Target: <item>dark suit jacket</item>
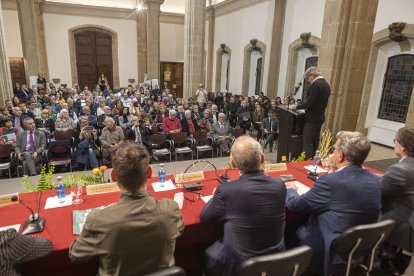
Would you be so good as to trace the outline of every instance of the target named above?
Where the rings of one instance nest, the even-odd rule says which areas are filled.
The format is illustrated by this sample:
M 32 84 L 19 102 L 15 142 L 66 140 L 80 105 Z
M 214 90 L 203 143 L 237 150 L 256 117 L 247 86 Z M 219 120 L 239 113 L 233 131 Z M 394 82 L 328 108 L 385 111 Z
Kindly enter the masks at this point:
M 250 257 L 272 253 L 284 250 L 285 203 L 286 189 L 282 181 L 265 175 L 260 171 L 241 175 L 240 179 L 226 183 L 217 187 L 214 197 L 206 204 L 201 213 L 200 218 L 202 222 L 208 224 L 224 222 L 223 251 L 216 253 L 218 259 L 223 258 L 228 269 L 229 275 L 232 275 L 239 264 Z
M 100 260 L 99 275 L 144 275 L 165 268 L 174 266 L 174 257 L 175 241 L 183 233 L 184 225 L 180 210 L 176 202 L 170 199 L 155 200 L 148 192 L 128 193 L 121 193 L 121 197 L 118 203 L 90 213 L 87 218 L 80 236 L 70 245 L 69 256 L 71 260 L 80 261 L 89 260 L 97 256 Z
M 44 132 L 36 130 L 34 130 L 34 141 L 37 153 L 41 153 L 46 150 L 46 137 Z M 15 151 L 18 155 L 26 150 L 27 140 L 27 130 L 22 132 L 17 136 L 17 138 Z
M 324 114 L 328 103 L 328 99 L 330 94 L 330 90 L 331 90 L 329 85 L 324 78 L 319 78 L 314 81 L 310 86 L 308 92 L 307 100 L 301 104 L 297 105 L 296 109 L 306 109 L 305 113 L 306 121 L 307 123 L 318 124 L 322 124 L 325 120 Z
M 152 134 L 152 130 L 147 126 L 143 123 L 142 122 L 139 126 L 140 134 L 141 132 L 141 137 L 143 144 L 147 146 L 148 147 L 151 145 L 150 140 L 150 138 Z M 133 141 L 135 141 L 136 137 L 135 131 L 131 126 L 127 126 L 125 133 L 126 131 L 125 139 Z
M 396 221 L 397 225 L 392 234 L 389 237 L 387 241 L 399 247 L 412 252 L 414 251 L 414 171 L 414 157 L 408 156 L 399 162 L 389 167 L 380 181 L 381 182 L 382 204 L 382 219 L 392 219 Z
M 189 132 L 189 125 L 186 119 L 184 118 L 185 119 L 181 120 L 182 132 L 186 132 L 189 136 L 190 133 Z M 200 127 L 197 122 L 194 118 L 192 118 L 193 126 L 194 124 L 195 131 L 199 131 L 200 129 Z
M 305 194 L 301 196 L 293 189 L 288 189 L 287 194 L 287 207 L 290 211 L 304 213 L 309 213 L 310 217 L 306 226 L 307 238 L 309 240 L 302 243 L 307 244 L 313 244 L 313 241 L 323 240 L 325 246 L 321 248 L 313 248 L 315 253 L 324 256 L 324 265 L 325 275 L 328 275 L 331 263 L 330 252 L 331 244 L 333 240 L 350 227 L 362 224 L 375 223 L 378 219 L 381 203 L 381 194 L 378 177 L 367 170 L 355 165 L 351 165 L 339 171 L 321 176 L 310 190 Z
M 269 133 L 278 133 L 278 121 L 275 117 L 273 120 L 272 124 L 272 128 L 271 127 L 269 118 L 265 118 L 262 123 L 262 130 L 266 129 L 268 132 Z M 270 130 L 272 129 L 272 131 Z

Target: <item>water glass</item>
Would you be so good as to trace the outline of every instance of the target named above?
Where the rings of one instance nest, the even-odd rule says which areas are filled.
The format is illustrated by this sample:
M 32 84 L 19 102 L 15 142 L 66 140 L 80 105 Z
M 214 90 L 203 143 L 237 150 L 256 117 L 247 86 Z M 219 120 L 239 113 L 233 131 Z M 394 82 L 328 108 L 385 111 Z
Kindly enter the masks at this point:
M 83 202 L 83 200 L 78 197 L 82 194 L 82 190 L 83 186 L 80 184 L 74 184 L 72 185 L 71 186 L 71 192 L 74 197 L 76 198 L 72 200 L 73 205 L 74 204 L 79 204 Z

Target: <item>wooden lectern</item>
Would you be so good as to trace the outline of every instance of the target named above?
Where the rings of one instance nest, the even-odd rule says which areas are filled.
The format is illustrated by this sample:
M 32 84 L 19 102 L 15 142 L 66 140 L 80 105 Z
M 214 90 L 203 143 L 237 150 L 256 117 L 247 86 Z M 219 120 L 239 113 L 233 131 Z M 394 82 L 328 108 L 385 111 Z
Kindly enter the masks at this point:
M 278 143 L 277 150 L 277 162 L 281 162 L 281 156 L 285 155 L 290 162 L 290 158 L 296 158 L 302 153 L 303 147 L 303 129 L 305 121 L 305 114 L 301 111 L 299 112 L 295 110 L 289 109 L 287 105 L 278 105 L 277 110 L 279 125 Z

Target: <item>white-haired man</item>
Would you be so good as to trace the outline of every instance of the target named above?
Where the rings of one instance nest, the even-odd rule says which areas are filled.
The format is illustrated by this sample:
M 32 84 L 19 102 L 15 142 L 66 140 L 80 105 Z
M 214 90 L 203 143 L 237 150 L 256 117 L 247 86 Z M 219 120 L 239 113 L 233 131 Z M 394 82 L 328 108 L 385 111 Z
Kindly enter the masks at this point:
M 116 126 L 114 119 L 110 117 L 107 117 L 104 122 L 105 126 L 103 129 L 101 134 L 100 139 L 102 146 L 103 162 L 107 164 L 110 164 L 111 160 L 111 156 L 114 151 L 117 147 L 119 143 L 121 143 L 124 139 L 124 133 L 122 128 L 118 126 Z

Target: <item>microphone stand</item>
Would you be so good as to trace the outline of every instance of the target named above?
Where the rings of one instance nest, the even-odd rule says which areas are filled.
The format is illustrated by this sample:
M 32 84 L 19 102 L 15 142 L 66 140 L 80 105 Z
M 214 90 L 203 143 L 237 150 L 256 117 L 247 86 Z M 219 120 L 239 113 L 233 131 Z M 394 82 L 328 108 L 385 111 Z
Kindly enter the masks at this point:
M 19 203 L 28 209 L 31 213 L 28 220 L 26 221 L 25 222 L 21 231 L 21 233 L 25 235 L 30 234 L 42 232 L 44 228 L 45 223 L 45 219 L 39 217 L 40 202 L 41 194 L 41 190 L 38 194 L 37 203 L 37 211 L 35 214 L 31 208 L 22 202 L 21 202 L 17 196 L 14 196 L 10 199 L 13 201 L 19 201 Z

